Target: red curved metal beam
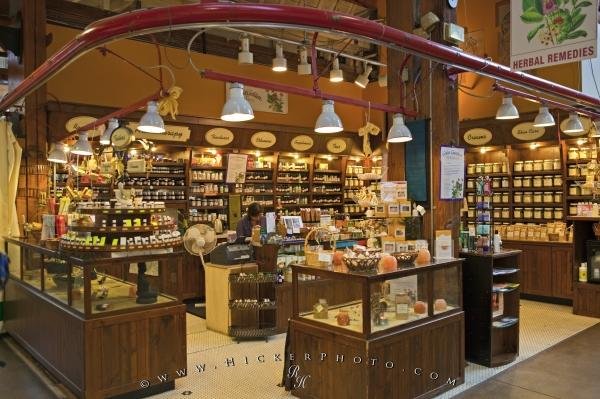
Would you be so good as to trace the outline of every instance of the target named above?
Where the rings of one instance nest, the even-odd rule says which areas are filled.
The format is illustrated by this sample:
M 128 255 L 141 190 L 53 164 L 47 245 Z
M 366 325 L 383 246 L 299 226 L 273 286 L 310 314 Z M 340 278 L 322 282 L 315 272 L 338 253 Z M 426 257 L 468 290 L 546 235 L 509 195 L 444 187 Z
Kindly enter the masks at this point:
M 412 34 L 361 18 L 323 10 L 293 6 L 258 4 L 234 4 L 205 2 L 201 3 L 140 10 L 118 15 L 98 21 L 88 26 L 83 32 L 53 55 L 0 101 L 0 109 L 5 109 L 33 91 L 70 63 L 91 49 L 111 41 L 164 30 L 193 28 L 208 24 L 269 24 L 331 30 L 355 36 L 363 37 L 375 42 L 447 64 L 456 66 L 530 89 L 560 97 L 568 103 L 572 102 L 595 107 L 600 111 L 600 99 L 585 94 L 578 91 L 522 72 L 514 71 L 507 67 L 422 38 Z

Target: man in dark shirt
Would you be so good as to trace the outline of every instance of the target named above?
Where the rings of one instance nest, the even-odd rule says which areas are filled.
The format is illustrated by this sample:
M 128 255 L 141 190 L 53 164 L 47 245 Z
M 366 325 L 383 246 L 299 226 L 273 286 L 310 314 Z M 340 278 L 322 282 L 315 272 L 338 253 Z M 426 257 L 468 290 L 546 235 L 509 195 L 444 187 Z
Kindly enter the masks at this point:
M 264 225 L 261 206 L 255 202 L 248 205 L 247 212 L 238 223 L 236 230 L 237 238 L 244 237 L 251 237 L 253 227 L 257 225 L 262 226 Z

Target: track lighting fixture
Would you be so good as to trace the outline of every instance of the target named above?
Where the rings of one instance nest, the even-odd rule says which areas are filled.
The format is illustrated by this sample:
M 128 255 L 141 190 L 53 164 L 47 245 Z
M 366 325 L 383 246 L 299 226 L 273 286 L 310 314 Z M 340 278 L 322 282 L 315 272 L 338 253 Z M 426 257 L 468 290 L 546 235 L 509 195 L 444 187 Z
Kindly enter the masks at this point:
M 301 48 L 300 46 L 299 54 L 300 62 L 297 69 L 299 75 L 310 75 L 312 71 L 311 70 L 311 64 L 308 63 L 307 56 L 307 50 L 303 45 Z
M 272 62 L 272 70 L 276 72 L 283 72 L 287 71 L 287 61 L 284 56 L 283 53 L 283 46 L 281 42 L 277 42 L 275 45 L 276 55 Z
M 253 53 L 250 52 L 249 47 L 249 39 L 248 35 L 244 34 L 241 38 L 241 49 L 238 54 L 238 63 L 247 65 L 249 64 L 253 64 Z
M 362 88 L 366 88 L 369 82 L 369 76 L 373 68 L 370 65 L 366 64 L 365 65 L 363 73 L 358 76 L 355 81 L 355 84 Z
M 333 61 L 331 70 L 330 71 L 330 82 L 337 83 L 337 82 L 341 82 L 344 80 L 343 73 L 339 66 L 339 59 L 336 57 Z

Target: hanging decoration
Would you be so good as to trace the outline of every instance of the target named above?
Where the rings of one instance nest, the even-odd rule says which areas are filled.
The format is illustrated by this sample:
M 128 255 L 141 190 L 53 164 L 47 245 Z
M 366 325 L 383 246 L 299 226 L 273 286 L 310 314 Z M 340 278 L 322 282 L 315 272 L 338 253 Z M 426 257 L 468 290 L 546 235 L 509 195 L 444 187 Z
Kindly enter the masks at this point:
M 370 111 L 371 113 L 370 105 L 369 101 L 369 106 L 366 117 L 366 124 L 362 127 L 358 129 L 359 136 L 363 138 L 363 152 L 365 157 L 370 157 L 373 152 L 370 145 L 370 135 L 374 135 L 374 136 L 378 135 L 381 131 L 379 127 L 374 124 L 370 122 Z
M 177 86 L 172 86 L 167 92 L 167 96 L 162 98 L 158 102 L 158 108 L 159 114 L 163 116 L 170 115 L 172 119 L 176 119 L 176 115 L 178 114 L 178 99 L 182 93 L 183 89 Z

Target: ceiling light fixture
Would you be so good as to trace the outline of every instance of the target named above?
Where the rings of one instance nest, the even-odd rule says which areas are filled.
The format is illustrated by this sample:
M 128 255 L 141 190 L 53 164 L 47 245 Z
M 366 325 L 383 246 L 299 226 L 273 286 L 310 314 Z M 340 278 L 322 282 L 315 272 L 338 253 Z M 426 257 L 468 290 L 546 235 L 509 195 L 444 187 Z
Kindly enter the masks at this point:
M 496 119 L 502 120 L 506 120 L 515 119 L 519 118 L 519 113 L 517 109 L 514 105 L 512 101 L 512 96 L 504 95 L 502 101 L 502 103 L 498 109 L 496 115 Z
M 68 162 L 67 157 L 64 147 L 64 143 L 54 143 L 56 144 L 52 144 L 51 148 L 48 154 L 47 159 L 49 162 L 56 163 L 64 164 Z
M 373 68 L 369 64 L 365 64 L 363 73 L 358 76 L 355 80 L 355 84 L 362 88 L 366 88 L 369 82 L 369 76 Z
M 486 147 L 480 147 L 480 153 L 484 154 L 485 153 L 489 151 L 490 150 Z
M 221 114 L 221 119 L 225 121 L 236 122 L 247 121 L 253 119 L 254 117 L 253 111 L 251 106 L 244 96 L 243 91 L 243 84 L 239 83 L 231 83 L 227 100 L 224 105 Z
M 565 128 L 563 131 L 566 134 L 573 134 L 580 133 L 584 131 L 584 128 L 582 123 L 577 113 L 575 112 L 571 112 L 568 119 L 567 120 Z
M 93 155 L 93 150 L 88 140 L 88 132 L 80 132 L 77 141 L 71 150 L 71 153 L 77 155 L 88 156 Z
M 305 47 L 303 45 L 299 50 L 299 54 L 300 62 L 297 69 L 299 75 L 310 75 L 312 70 L 311 69 L 311 64 L 308 63 L 307 55 L 307 51 Z
M 114 118 L 111 118 L 108 122 L 108 126 L 104 131 L 100 139 L 99 138 L 99 143 L 106 146 L 111 144 L 111 136 L 113 132 L 117 127 L 118 129 L 119 124 L 118 120 Z
M 532 150 L 536 150 L 540 145 L 539 143 L 534 142 L 530 144 L 530 149 Z
M 546 106 L 540 106 L 538 114 L 535 118 L 533 124 L 533 126 L 538 127 L 543 127 L 554 126 L 555 122 L 554 118 Z
M 339 66 L 339 59 L 336 57 L 333 61 L 331 70 L 330 71 L 330 82 L 336 83 L 341 82 L 344 80 L 343 73 Z
M 165 127 L 164 122 L 162 118 L 158 112 L 158 106 L 156 101 L 149 101 L 147 104 L 147 110 L 140 120 L 137 130 L 147 133 L 151 133 L 160 134 L 165 132 Z
M 338 115 L 335 113 L 333 100 L 323 100 L 322 111 L 318 118 L 317 118 L 314 131 L 318 133 L 337 133 L 343 131 L 343 127 L 342 122 Z
M 410 131 L 406 125 L 404 121 L 404 117 L 401 113 L 396 113 L 393 117 L 393 123 L 388 133 L 387 142 L 390 143 L 400 143 L 407 142 L 412 140 L 412 135 Z
M 274 59 L 273 57 L 272 64 L 272 70 L 276 72 L 283 72 L 287 71 L 287 61 L 283 54 L 283 46 L 281 42 L 277 42 L 275 45 L 276 55 Z
M 589 130 L 589 136 L 587 137 L 594 138 L 600 138 L 600 131 L 598 128 L 599 123 L 600 125 L 600 120 L 593 120 L 591 126 Z
M 238 64 L 249 65 L 249 64 L 253 64 L 253 53 L 250 52 L 249 47 L 249 39 L 248 35 L 244 34 L 241 38 L 241 49 L 238 54 Z

